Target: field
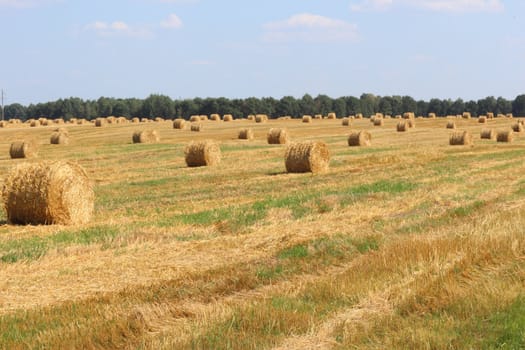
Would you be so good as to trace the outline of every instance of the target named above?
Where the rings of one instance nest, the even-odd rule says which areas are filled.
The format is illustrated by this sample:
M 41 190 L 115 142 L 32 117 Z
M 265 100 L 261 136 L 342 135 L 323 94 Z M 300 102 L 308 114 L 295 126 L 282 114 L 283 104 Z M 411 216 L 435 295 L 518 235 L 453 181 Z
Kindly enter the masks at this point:
M 265 124 L 241 119 L 230 122 L 203 122 L 203 132 L 173 129 L 171 121 L 103 126 L 69 125 L 70 145 L 49 145 L 52 127 L 9 127 L 0 129 L 0 170 L 3 175 L 15 164 L 25 161 L 9 159 L 9 144 L 28 135 L 41 142 L 39 160 L 67 159 L 83 165 L 95 185 L 95 216 L 90 224 L 79 226 L 15 226 L 5 224 L 5 211 L 0 213 L 0 349 L 88 349 L 92 348 L 163 349 L 425 349 L 487 348 L 514 349 L 525 347 L 525 137 L 517 135 L 511 144 L 479 139 L 481 128 L 507 129 L 517 119 L 497 118 L 481 125 L 475 120 L 457 119 L 458 130 L 469 130 L 474 137 L 474 146 L 450 146 L 446 119 L 416 119 L 416 127 L 407 132 L 396 132 L 397 119 L 386 119 L 384 125 L 374 127 L 369 120 L 354 120 L 350 127 L 341 125 L 341 120 L 271 120 Z M 284 165 L 284 145 L 267 145 L 266 134 L 270 127 L 286 127 L 292 140 L 323 140 L 331 151 L 330 171 L 325 174 L 287 174 Z M 213 139 L 221 143 L 222 163 L 213 167 L 186 168 L 183 149 L 191 139 Z M 372 147 L 347 147 L 349 131 L 364 129 L 372 133 Z M 131 144 L 134 130 L 154 128 L 162 139 L 157 144 Z M 255 140 L 237 140 L 239 128 L 253 127 Z

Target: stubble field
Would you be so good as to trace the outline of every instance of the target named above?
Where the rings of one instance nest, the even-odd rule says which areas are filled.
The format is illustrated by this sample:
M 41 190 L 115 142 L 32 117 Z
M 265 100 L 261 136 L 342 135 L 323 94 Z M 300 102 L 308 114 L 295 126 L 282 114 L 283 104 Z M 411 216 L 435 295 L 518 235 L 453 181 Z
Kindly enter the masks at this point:
M 0 210 L 0 349 L 44 348 L 55 349 L 85 348 L 168 349 L 377 349 L 524 348 L 525 344 L 525 176 L 525 137 L 518 135 L 511 144 L 478 139 L 481 128 L 508 129 L 516 120 L 497 118 L 480 125 L 477 120 L 455 119 L 459 129 L 472 132 L 475 146 L 448 146 L 447 118 L 417 119 L 415 128 L 407 132 L 396 132 L 397 119 L 386 119 L 384 125 L 374 127 L 368 119 L 353 121 L 350 127 L 341 125 L 341 120 L 271 120 L 265 124 L 241 119 L 230 122 L 206 121 L 202 132 L 173 129 L 171 121 L 103 126 L 69 125 L 70 145 L 49 145 L 49 137 L 54 127 L 11 127 L 0 129 L 0 174 L 23 161 L 9 159 L 10 142 L 32 135 L 41 142 L 38 160 L 71 160 L 82 165 L 95 185 L 95 216 L 91 223 L 80 226 L 15 226 L 5 224 L 5 211 Z M 292 141 L 317 140 L 326 142 L 331 152 L 330 171 L 325 174 L 286 174 L 284 163 L 285 145 L 267 145 L 266 134 L 271 127 L 287 128 Z M 184 160 L 183 147 L 194 138 L 220 141 L 223 161 L 215 167 L 187 168 Z M 140 129 L 157 129 L 162 140 L 156 144 L 131 144 L 131 134 Z M 351 130 L 368 130 L 372 135 L 372 147 L 348 147 L 347 138 Z M 237 130 L 248 127 L 254 130 L 255 140 L 237 140 Z

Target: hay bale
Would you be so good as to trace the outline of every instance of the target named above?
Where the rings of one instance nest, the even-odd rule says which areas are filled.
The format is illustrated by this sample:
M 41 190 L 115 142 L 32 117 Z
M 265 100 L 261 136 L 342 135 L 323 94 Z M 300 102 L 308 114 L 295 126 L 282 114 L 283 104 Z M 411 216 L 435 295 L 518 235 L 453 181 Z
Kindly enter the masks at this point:
M 58 127 L 53 130 L 53 132 L 57 132 L 62 133 L 68 135 L 69 135 L 69 132 L 67 128 L 63 127 Z
M 3 198 L 8 222 L 15 224 L 83 224 L 89 222 L 92 216 L 94 208 L 94 194 L 92 186 L 85 171 L 80 165 L 69 162 L 58 161 L 54 162 L 24 163 L 14 168 L 6 178 L 3 190 Z
M 487 121 L 487 116 L 479 116 L 478 119 L 478 123 L 486 123 Z
M 176 129 L 184 129 L 185 127 L 186 122 L 185 120 L 181 118 L 178 118 L 173 121 L 173 128 Z
M 404 132 L 408 131 L 409 127 L 408 122 L 404 120 L 400 120 L 402 121 L 399 121 L 396 127 L 397 132 Z
M 289 138 L 288 133 L 286 129 L 276 128 L 271 128 L 268 133 L 267 136 L 267 140 L 268 144 L 286 144 L 289 140 Z
M 331 112 L 327 115 L 326 119 L 337 119 L 336 113 L 335 112 Z
M 413 112 L 407 112 L 403 113 L 403 119 L 415 119 L 415 113 Z
M 157 117 L 153 120 L 156 122 L 161 122 L 165 121 L 164 118 L 160 117 Z M 117 122 L 121 120 L 119 117 L 117 120 Z
M 363 114 L 361 113 L 357 113 L 355 116 L 356 119 L 363 119 Z
M 370 146 L 371 144 L 371 135 L 369 132 L 362 130 L 364 131 L 355 132 L 351 133 L 348 138 L 348 145 L 351 146 Z
M 160 137 L 157 131 L 155 130 L 144 130 L 140 131 L 135 131 L 132 136 L 132 139 L 133 143 L 156 143 L 160 141 Z
M 137 117 L 133 117 L 131 121 L 133 123 L 139 123 L 140 121 L 141 120 Z
M 482 129 L 480 133 L 480 138 L 483 139 L 487 139 L 492 140 L 496 139 L 496 131 L 495 133 L 494 129 Z
M 37 127 L 41 125 L 41 122 L 38 120 L 32 120 L 30 123 L 30 127 Z
M 473 143 L 473 138 L 471 134 L 467 131 L 462 131 L 464 132 L 455 132 L 450 135 L 449 142 L 450 145 L 472 145 Z
M 199 115 L 200 120 L 203 121 L 207 121 L 209 120 L 207 115 Z
M 257 114 L 255 117 L 255 122 L 258 123 L 264 123 L 268 121 L 268 116 L 264 114 Z
M 512 130 L 515 132 L 523 132 L 524 128 L 523 124 L 519 122 L 516 123 L 512 125 Z
M 38 143 L 34 140 L 26 140 L 22 141 L 18 141 L 11 144 L 9 152 L 12 159 L 21 158 L 35 158 L 38 154 Z
M 194 132 L 198 132 L 202 131 L 203 127 L 202 128 L 202 124 L 196 123 L 192 124 L 191 123 L 190 131 Z
M 211 114 L 210 116 L 210 120 L 215 121 L 221 121 L 221 118 L 219 114 L 213 113 L 215 114 Z
M 303 115 L 302 120 L 303 123 L 311 123 L 313 118 L 312 117 L 311 115 Z
M 329 167 L 330 154 L 327 146 L 324 142 L 318 141 L 305 141 L 307 142 L 292 143 L 288 145 L 285 152 L 285 166 L 288 173 L 301 173 L 308 172 L 317 173 L 326 172 Z
M 254 121 L 255 119 L 255 115 L 248 115 L 247 118 L 247 120 Z
M 384 119 L 382 118 L 378 118 L 377 115 L 373 122 L 373 125 L 376 126 L 383 126 L 384 124 Z
M 488 119 L 494 119 L 494 113 L 492 112 L 487 112 L 486 114 Z
M 223 114 L 223 121 L 225 122 L 229 122 L 234 120 L 233 115 L 229 114 L 225 114 L 224 116 Z
M 446 128 L 449 129 L 456 129 L 456 123 L 453 121 L 448 121 L 446 125 Z
M 460 116 L 464 119 L 471 119 L 471 113 L 469 112 L 462 112 L 464 113 Z
M 318 120 L 323 119 L 323 118 L 322 114 L 315 114 L 314 117 L 314 119 Z
M 1 122 L 0 120 L 0 128 L 4 128 L 8 126 L 9 123 L 6 121 L 2 120 Z
M 59 132 L 53 132 L 50 138 L 50 143 L 53 144 L 62 144 L 66 145 L 69 144 L 69 135 L 65 133 Z
M 188 167 L 209 166 L 215 165 L 220 163 L 221 157 L 221 153 L 219 145 L 215 142 L 210 140 L 204 140 L 206 141 L 192 142 L 186 146 L 184 150 L 185 156 L 185 160 Z
M 428 113 L 428 118 L 433 119 L 437 118 L 436 117 L 436 114 L 432 112 Z
M 96 118 L 95 123 L 95 127 L 101 127 L 105 125 L 105 119 L 103 118 Z
M 350 126 L 351 124 L 351 118 L 343 118 L 342 121 L 342 126 Z
M 409 128 L 415 128 L 415 120 L 413 119 L 408 119 L 407 122 Z
M 506 114 L 506 117 L 512 119 L 513 117 L 513 113 L 510 113 Z
M 241 129 L 238 134 L 238 139 L 252 140 L 254 138 L 254 134 L 252 129 L 250 128 L 243 128 L 245 129 Z
M 65 124 L 65 122 L 63 118 L 56 118 L 58 119 L 54 119 L 53 122 L 53 123 L 63 125 L 61 124 Z
M 514 133 L 513 130 L 504 130 L 502 131 L 498 131 L 496 137 L 496 141 L 499 142 L 503 142 L 510 143 L 512 142 L 514 137 Z

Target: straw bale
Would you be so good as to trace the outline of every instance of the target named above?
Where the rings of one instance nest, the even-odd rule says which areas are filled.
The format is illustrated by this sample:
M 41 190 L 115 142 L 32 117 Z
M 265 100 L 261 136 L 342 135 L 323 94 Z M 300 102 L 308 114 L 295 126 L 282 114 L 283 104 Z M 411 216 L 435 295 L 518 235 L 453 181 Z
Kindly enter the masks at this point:
M 450 135 L 449 142 L 450 145 L 472 145 L 473 143 L 473 138 L 471 134 L 467 131 L 458 131 L 460 132 L 455 132 Z
M 23 141 L 18 141 L 11 144 L 9 152 L 11 158 L 15 159 L 16 158 L 32 158 L 37 157 L 38 153 L 38 149 L 39 145 L 35 140 L 25 140 Z
M 428 113 L 428 118 L 433 119 L 437 118 L 436 117 L 436 114 L 432 112 Z
M 342 126 L 350 126 L 351 124 L 351 118 L 343 118 L 342 121 Z
M 267 140 L 268 144 L 285 144 L 289 141 L 289 137 L 288 133 L 286 129 L 278 128 L 271 128 L 268 133 L 267 136 Z
M 354 132 L 349 135 L 348 140 L 348 145 L 351 146 L 370 146 L 371 144 L 371 134 L 365 130 L 361 130 L 363 131 Z
M 203 128 L 202 124 L 198 123 L 193 123 L 192 125 L 191 123 L 190 131 L 195 132 L 199 132 L 203 130 Z
M 463 112 L 462 117 L 464 119 L 471 119 L 471 113 L 469 112 Z
M 330 154 L 327 146 L 324 142 L 318 141 L 308 141 L 304 142 L 292 143 L 287 146 L 285 153 L 285 166 L 288 173 L 302 173 L 306 172 L 319 173 L 326 172 L 329 167 Z
M 41 122 L 38 120 L 32 120 L 30 123 L 30 127 L 37 127 L 41 125 Z
M 221 121 L 221 119 L 220 115 L 215 113 L 216 114 L 211 114 L 210 116 L 210 120 L 215 121 Z
M 303 123 L 311 123 L 313 118 L 312 117 L 311 115 L 303 115 L 302 120 Z
M 7 127 L 9 123 L 6 121 L 2 120 L 1 122 L 0 120 L 0 128 L 2 128 Z
M 322 114 L 315 114 L 314 117 L 314 119 L 323 119 L 323 118 Z
M 486 115 L 488 119 L 494 119 L 494 113 L 492 112 L 487 112 Z
M 221 153 L 219 145 L 215 142 L 211 140 L 203 140 L 205 141 L 192 142 L 186 146 L 184 150 L 185 156 L 185 160 L 188 167 L 206 166 L 210 166 L 215 165 L 220 163 L 221 157 Z
M 155 130 L 151 130 L 147 130 L 135 131 L 132 136 L 132 139 L 133 143 L 156 143 L 160 141 L 160 137 L 157 131 Z
M 481 115 L 483 116 L 479 116 L 478 119 L 478 123 L 486 123 L 487 121 L 487 116 Z
M 504 131 L 499 131 L 497 132 L 496 141 L 499 142 L 511 143 L 513 141 L 514 137 L 514 131 L 512 130 L 502 130 Z
M 186 122 L 185 120 L 181 118 L 178 118 L 173 121 L 173 128 L 176 129 L 184 129 L 185 127 Z
M 252 129 L 250 128 L 243 128 L 245 129 L 241 129 L 238 134 L 238 139 L 252 140 L 254 138 L 254 134 Z
M 384 124 L 384 119 L 382 118 L 378 118 L 377 115 L 373 122 L 373 125 L 376 126 L 383 126 Z
M 225 122 L 229 122 L 234 120 L 233 115 L 229 114 L 225 114 L 224 116 L 223 114 L 223 121 Z
M 524 128 L 523 124 L 519 122 L 516 123 L 512 125 L 512 130 L 515 132 L 523 132 Z
M 480 133 L 480 138 L 483 139 L 495 140 L 497 136 L 495 130 L 493 129 L 482 129 Z
M 264 123 L 268 121 L 268 116 L 265 114 L 257 114 L 255 117 L 255 122 L 258 123 Z
M 456 123 L 453 121 L 448 121 L 446 125 L 446 128 L 449 129 L 456 129 Z
M 137 117 L 133 117 L 131 121 L 133 123 L 139 123 L 140 121 L 141 120 Z
M 95 127 L 100 127 L 104 126 L 106 122 L 104 118 L 96 118 L 95 123 Z
M 396 127 L 397 131 L 400 132 L 405 132 L 409 130 L 408 122 L 404 120 L 400 120 L 402 121 L 399 121 Z
M 326 119 L 337 119 L 336 113 L 335 112 L 331 112 L 327 115 Z
M 69 144 L 69 137 L 67 133 L 57 132 L 53 132 L 50 138 L 50 143 L 53 144 L 62 144 L 66 145 Z

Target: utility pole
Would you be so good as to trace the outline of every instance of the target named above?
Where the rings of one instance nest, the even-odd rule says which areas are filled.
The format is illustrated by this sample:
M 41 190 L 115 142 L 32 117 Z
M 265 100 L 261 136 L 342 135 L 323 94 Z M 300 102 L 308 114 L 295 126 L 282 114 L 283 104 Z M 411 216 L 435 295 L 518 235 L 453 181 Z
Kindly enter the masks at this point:
M 2 88 L 1 93 L 1 119 L 3 122 L 4 118 L 4 91 Z

